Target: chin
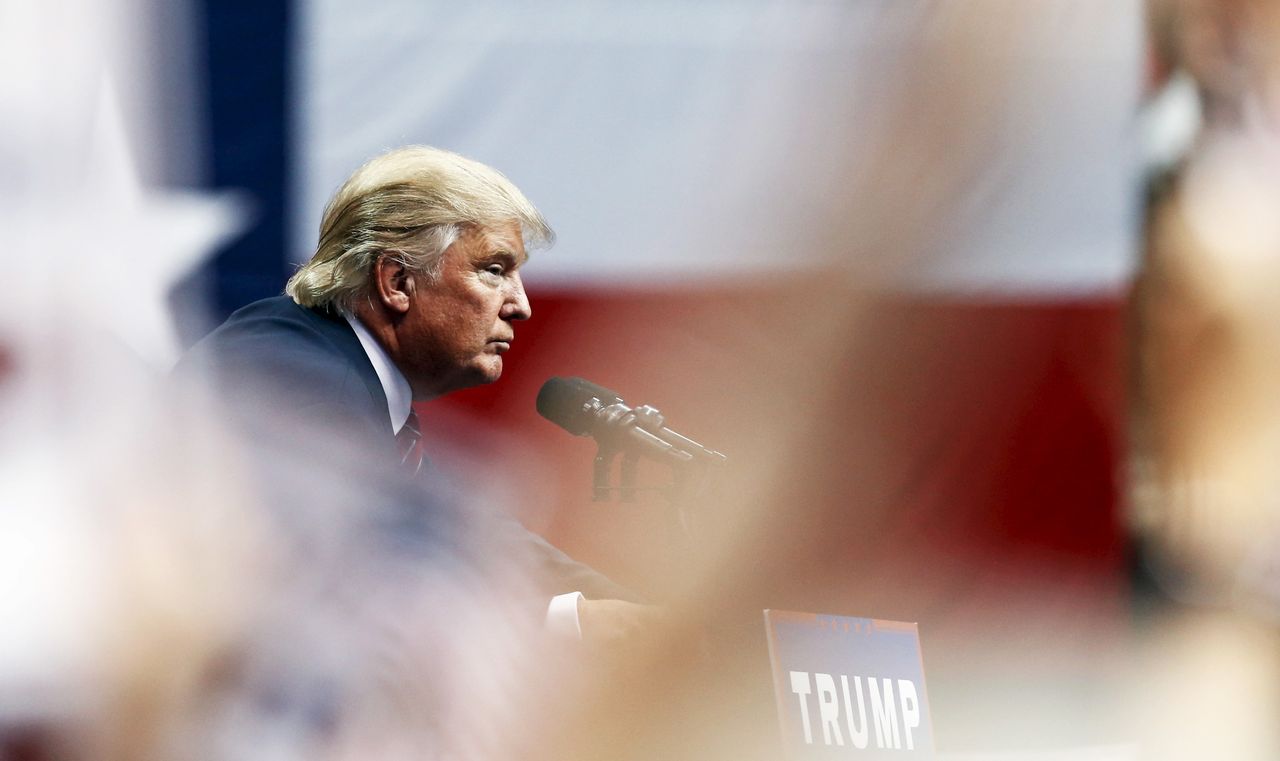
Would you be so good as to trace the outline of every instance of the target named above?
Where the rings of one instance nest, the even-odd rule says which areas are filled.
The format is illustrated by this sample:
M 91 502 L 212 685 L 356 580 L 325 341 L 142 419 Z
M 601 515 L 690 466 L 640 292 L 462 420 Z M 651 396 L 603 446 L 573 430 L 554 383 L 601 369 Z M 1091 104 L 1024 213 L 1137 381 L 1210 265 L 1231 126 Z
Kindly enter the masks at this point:
M 502 366 L 500 358 L 497 362 L 479 362 L 471 364 L 458 366 L 454 371 L 443 378 L 437 373 L 428 387 L 431 389 L 430 394 L 419 398 L 424 399 L 437 398 L 458 391 L 492 383 L 500 378 L 502 371 Z
M 502 374 L 503 366 L 501 358 L 496 356 L 488 356 L 468 373 L 469 385 L 473 386 L 489 384 L 498 380 Z

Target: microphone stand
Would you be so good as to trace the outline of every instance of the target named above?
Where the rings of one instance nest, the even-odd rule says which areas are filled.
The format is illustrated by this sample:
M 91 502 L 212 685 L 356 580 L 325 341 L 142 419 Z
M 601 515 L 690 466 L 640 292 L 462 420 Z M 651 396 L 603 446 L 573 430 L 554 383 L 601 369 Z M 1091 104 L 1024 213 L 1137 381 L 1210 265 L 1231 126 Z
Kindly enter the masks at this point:
M 618 417 L 619 426 L 636 429 L 631 433 L 660 440 L 667 450 L 661 460 L 671 467 L 672 481 L 669 485 L 645 489 L 636 485 L 637 468 L 639 456 L 634 448 L 623 449 L 613 441 L 600 441 L 593 466 L 593 500 L 607 502 L 616 491 L 621 502 L 634 503 L 639 491 L 655 491 L 664 498 L 666 504 L 665 527 L 672 570 L 678 572 L 691 556 L 696 531 L 695 514 L 698 503 L 709 487 L 713 474 L 728 460 L 722 453 L 703 447 L 698 443 L 664 427 L 664 420 L 659 410 L 644 404 Z M 613 463 L 622 454 L 618 486 L 610 485 Z

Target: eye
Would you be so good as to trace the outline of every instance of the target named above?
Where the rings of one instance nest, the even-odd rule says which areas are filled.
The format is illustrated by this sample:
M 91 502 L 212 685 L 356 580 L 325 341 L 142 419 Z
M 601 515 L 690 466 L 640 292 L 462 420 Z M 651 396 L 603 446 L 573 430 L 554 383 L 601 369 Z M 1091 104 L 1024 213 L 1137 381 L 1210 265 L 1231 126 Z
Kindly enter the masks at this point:
M 493 263 L 486 266 L 485 271 L 495 276 L 500 277 L 504 275 L 506 271 L 506 269 L 504 265 L 500 263 Z

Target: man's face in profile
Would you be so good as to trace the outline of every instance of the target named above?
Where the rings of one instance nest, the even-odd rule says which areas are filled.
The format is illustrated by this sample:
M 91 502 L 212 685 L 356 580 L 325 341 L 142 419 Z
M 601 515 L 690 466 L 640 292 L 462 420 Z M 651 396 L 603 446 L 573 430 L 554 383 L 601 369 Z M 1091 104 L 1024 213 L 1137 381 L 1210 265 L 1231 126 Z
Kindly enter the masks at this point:
M 497 380 L 503 369 L 503 356 L 515 338 L 514 321 L 529 319 L 531 311 L 518 270 L 527 258 L 519 224 L 514 222 L 487 227 L 471 226 L 443 253 L 438 276 L 433 279 L 415 275 L 411 302 L 401 327 L 402 369 L 414 390 L 415 398 L 422 399 Z

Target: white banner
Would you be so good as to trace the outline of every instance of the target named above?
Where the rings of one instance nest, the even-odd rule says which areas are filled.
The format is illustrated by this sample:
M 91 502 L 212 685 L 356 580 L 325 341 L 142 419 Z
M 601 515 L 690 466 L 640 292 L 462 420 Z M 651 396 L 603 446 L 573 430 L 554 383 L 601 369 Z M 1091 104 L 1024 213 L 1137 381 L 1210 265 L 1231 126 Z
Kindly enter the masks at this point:
M 915 289 L 1054 292 L 1109 291 L 1125 284 L 1133 268 L 1138 187 L 1131 125 L 1137 106 L 1142 60 L 1141 6 L 1136 0 L 978 0 L 940 3 L 911 0 L 672 2 L 561 0 L 459 3 L 442 0 L 303 0 L 299 23 L 294 258 L 309 256 L 324 201 L 351 170 L 378 151 L 409 142 L 447 147 L 500 168 L 541 208 L 559 234 L 559 244 L 527 271 L 530 282 L 572 286 L 709 285 L 831 267 L 876 273 L 886 255 L 885 225 L 929 228 L 892 276 Z

